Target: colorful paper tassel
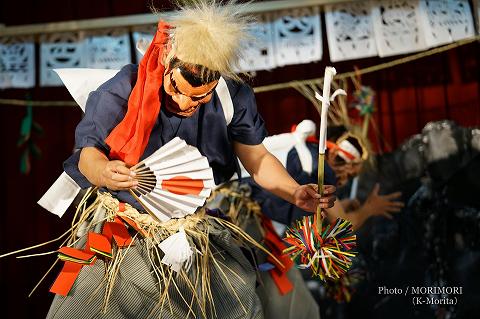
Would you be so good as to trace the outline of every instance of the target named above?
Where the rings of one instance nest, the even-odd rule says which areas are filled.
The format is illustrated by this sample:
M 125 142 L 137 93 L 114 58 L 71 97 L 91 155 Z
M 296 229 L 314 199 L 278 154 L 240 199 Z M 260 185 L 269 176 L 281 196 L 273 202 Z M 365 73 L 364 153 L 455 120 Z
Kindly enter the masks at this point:
M 348 271 L 352 263 L 352 259 L 356 253 L 354 249 L 356 246 L 356 235 L 352 234 L 352 227 L 351 223 L 345 220 L 339 219 L 330 224 L 322 219 L 320 232 L 317 227 L 317 213 L 313 216 L 307 216 L 287 229 L 285 241 L 292 246 L 285 249 L 284 253 L 297 263 L 300 269 L 311 268 L 313 277 L 318 277 L 322 280 L 331 279 L 337 279 Z

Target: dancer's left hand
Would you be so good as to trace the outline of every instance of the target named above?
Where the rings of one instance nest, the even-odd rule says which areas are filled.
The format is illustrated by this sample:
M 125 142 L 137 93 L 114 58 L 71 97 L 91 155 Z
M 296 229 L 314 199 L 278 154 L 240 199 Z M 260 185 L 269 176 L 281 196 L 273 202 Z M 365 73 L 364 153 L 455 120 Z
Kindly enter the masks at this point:
M 334 194 L 336 190 L 336 187 L 332 185 L 324 185 L 324 193 L 322 197 L 317 193 L 318 185 L 314 184 L 300 185 L 295 191 L 293 195 L 294 200 L 294 204 L 300 208 L 308 212 L 315 212 L 318 205 L 323 209 L 329 208 L 333 207 L 336 200 L 336 196 Z

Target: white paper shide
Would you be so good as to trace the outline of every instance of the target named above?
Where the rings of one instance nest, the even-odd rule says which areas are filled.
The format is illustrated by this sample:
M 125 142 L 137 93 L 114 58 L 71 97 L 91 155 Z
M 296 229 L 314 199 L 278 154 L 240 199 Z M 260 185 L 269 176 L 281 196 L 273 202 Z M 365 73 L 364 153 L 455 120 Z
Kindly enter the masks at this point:
M 162 263 L 170 266 L 172 270 L 178 273 L 185 264 L 186 271 L 190 268 L 193 252 L 183 227 L 180 227 L 178 232 L 170 236 L 159 244 L 160 249 L 164 252 L 164 256 L 162 259 Z

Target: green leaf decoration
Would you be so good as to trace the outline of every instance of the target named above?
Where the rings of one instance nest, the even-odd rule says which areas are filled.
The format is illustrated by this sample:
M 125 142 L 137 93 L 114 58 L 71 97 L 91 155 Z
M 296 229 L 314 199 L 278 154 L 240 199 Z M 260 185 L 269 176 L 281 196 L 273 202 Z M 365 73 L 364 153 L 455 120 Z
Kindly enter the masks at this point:
M 29 150 L 31 154 L 35 159 L 39 159 L 41 156 L 41 151 L 39 147 L 32 141 L 29 145 Z
M 29 174 L 31 169 L 30 161 L 29 150 L 27 147 L 22 154 L 20 162 L 20 172 L 25 175 Z
M 33 120 L 33 108 L 31 104 L 31 97 L 28 92 L 26 96 L 27 103 L 26 114 L 21 123 L 20 128 L 20 136 L 17 142 L 17 147 L 25 147 L 22 153 L 20 160 L 20 170 L 22 174 L 29 174 L 31 170 L 31 161 L 30 157 L 33 156 L 33 158 L 37 159 L 41 157 L 41 151 L 34 141 L 32 135 L 41 136 L 44 132 L 42 128 L 38 123 Z
M 27 106 L 27 112 L 26 116 L 22 119 L 22 121 L 20 129 L 20 135 L 22 136 L 29 137 L 31 132 L 33 119 L 33 115 L 32 108 L 31 106 Z

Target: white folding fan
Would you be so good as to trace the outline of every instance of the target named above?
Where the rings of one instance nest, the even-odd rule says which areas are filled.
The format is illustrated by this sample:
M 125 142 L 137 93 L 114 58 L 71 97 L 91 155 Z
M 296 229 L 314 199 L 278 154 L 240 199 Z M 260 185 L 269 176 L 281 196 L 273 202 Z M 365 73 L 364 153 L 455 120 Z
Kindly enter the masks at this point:
M 166 221 L 172 218 L 180 218 L 193 213 L 205 203 L 215 185 L 213 177 L 213 172 L 206 157 L 202 155 L 196 147 L 188 145 L 183 139 L 176 137 L 131 169 L 136 173 L 135 177 L 138 181 L 138 187 L 130 191 L 145 209 L 149 213 L 162 222 Z

